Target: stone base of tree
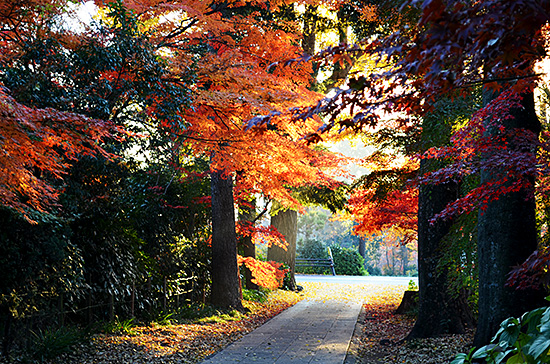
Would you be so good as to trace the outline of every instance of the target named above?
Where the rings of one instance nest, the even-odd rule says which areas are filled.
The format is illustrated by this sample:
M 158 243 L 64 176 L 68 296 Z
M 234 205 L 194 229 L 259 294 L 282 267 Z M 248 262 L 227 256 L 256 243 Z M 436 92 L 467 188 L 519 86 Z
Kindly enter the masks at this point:
M 418 291 L 405 291 L 401 302 L 395 313 L 398 314 L 406 314 L 417 311 L 416 310 L 418 305 Z

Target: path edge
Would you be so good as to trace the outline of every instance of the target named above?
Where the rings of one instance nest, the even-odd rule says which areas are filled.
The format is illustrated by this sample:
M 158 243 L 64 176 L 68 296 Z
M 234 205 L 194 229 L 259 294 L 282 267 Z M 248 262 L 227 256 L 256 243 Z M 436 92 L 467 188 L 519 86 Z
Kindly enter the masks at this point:
M 359 355 L 359 350 L 361 346 L 360 340 L 362 336 L 366 315 L 365 305 L 361 303 L 361 309 L 357 319 L 351 339 L 349 343 L 346 355 L 343 364 L 359 364 L 363 362 Z

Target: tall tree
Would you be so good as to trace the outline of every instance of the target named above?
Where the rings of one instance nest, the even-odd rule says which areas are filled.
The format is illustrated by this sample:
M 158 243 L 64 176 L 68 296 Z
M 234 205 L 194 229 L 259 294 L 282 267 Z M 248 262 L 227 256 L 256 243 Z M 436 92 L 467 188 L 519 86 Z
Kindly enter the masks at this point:
M 280 233 L 284 236 L 287 243 L 287 247 L 283 248 L 279 246 L 273 245 L 268 249 L 267 259 L 287 264 L 290 270 L 290 275 L 289 290 L 296 290 L 295 271 L 296 248 L 297 238 L 297 226 L 298 212 L 292 209 L 279 207 L 279 208 L 272 210 L 271 219 L 271 225 Z
M 308 104 L 321 96 L 306 89 L 311 77 L 311 68 L 307 63 L 286 68 L 276 63 L 296 56 L 302 52 L 296 41 L 299 36 L 293 25 L 274 18 L 272 12 L 283 4 L 260 1 L 246 3 L 206 3 L 199 1 L 176 1 L 168 8 L 156 1 L 129 4 L 145 19 L 167 14 L 181 9 L 179 16 L 166 16 L 162 22 L 152 23 L 157 33 L 158 48 L 171 49 L 170 60 L 174 70 L 182 72 L 196 64 L 197 71 L 194 107 L 181 114 L 180 123 L 173 126 L 172 133 L 185 140 L 185 144 L 197 155 L 211 155 L 211 171 L 224 171 L 225 176 L 238 172 L 245 176 L 236 186 L 240 189 L 247 189 L 249 194 L 262 193 L 270 199 L 275 198 L 293 204 L 298 203 L 290 194 L 289 187 L 311 181 L 321 184 L 330 182 L 330 178 L 322 170 L 336 169 L 338 163 L 326 153 L 314 150 L 300 137 L 320 126 L 319 120 L 313 120 L 306 125 L 293 124 L 281 117 L 259 132 L 244 130 L 246 120 L 273 110 Z M 212 203 L 228 203 L 224 206 L 213 206 L 213 211 L 233 210 L 233 201 L 216 199 Z M 227 259 L 224 264 L 232 266 L 236 260 L 236 250 L 224 245 L 230 252 L 224 255 Z M 211 183 L 221 183 L 221 179 L 213 179 Z M 235 229 L 235 222 L 225 221 Z M 212 296 L 217 301 L 220 296 Z M 214 245 L 220 242 L 215 238 Z
M 460 183 L 454 179 L 450 179 L 444 183 L 421 183 L 419 187 L 418 216 L 418 255 L 419 289 L 419 296 L 418 317 L 412 330 L 407 338 L 428 337 L 438 336 L 443 333 L 464 333 L 467 327 L 473 326 L 473 318 L 463 290 L 452 292 L 449 271 L 450 267 L 444 264 L 445 242 L 456 219 L 433 220 L 434 216 L 440 214 L 448 205 L 456 200 L 461 194 Z M 435 103 L 433 111 L 423 116 L 422 121 L 422 128 L 419 145 L 420 152 L 424 153 L 430 148 L 449 145 L 452 130 L 460 121 L 468 119 L 476 108 L 475 97 L 456 97 L 452 99 L 442 99 Z M 420 164 L 419 175 L 423 176 L 439 169 L 446 161 L 435 159 L 423 159 Z
M 468 311 L 468 307 L 465 300 L 457 300 L 452 296 L 446 272 L 447 267 L 440 268 L 442 249 L 442 240 L 449 232 L 453 220 L 439 220 L 432 224 L 431 221 L 434 216 L 442 211 L 448 204 L 456 199 L 459 192 L 459 185 L 453 181 L 447 182 L 449 183 L 421 185 L 419 189 L 418 204 L 418 261 L 419 295 L 417 320 L 407 339 L 432 337 L 447 333 L 464 333 L 467 326 L 473 325 L 472 315 Z M 426 169 L 427 161 L 422 161 L 420 172 Z
M 474 341 L 475 346 L 482 346 L 491 340 L 503 320 L 509 317 L 520 317 L 525 311 L 536 308 L 544 304 L 544 292 L 529 289 L 520 291 L 506 285 L 506 280 L 511 268 L 520 264 L 528 258 L 538 248 L 538 241 L 535 212 L 534 177 L 528 176 L 531 187 L 526 186 L 518 191 L 514 189 L 495 200 L 490 201 L 480 212 L 478 218 L 478 254 L 479 276 L 479 320 Z M 519 103 L 510 110 L 511 117 L 505 118 L 502 125 L 489 116 L 485 121 L 486 135 L 496 141 L 496 146 L 501 146 L 511 152 L 518 148 L 529 148 L 522 153 L 535 155 L 536 147 L 524 145 L 513 136 L 518 130 L 528 130 L 537 136 L 542 128 L 535 112 L 533 92 L 523 93 Z M 491 184 L 505 179 L 505 188 L 518 182 L 518 178 L 509 172 L 506 167 L 499 166 L 495 159 L 500 159 L 500 153 L 482 153 L 482 155 L 492 167 L 481 172 L 481 184 Z M 491 91 L 486 91 L 484 103 L 488 104 L 496 99 L 497 95 Z
M 225 174 L 221 171 L 215 171 L 211 173 L 212 185 L 212 259 L 211 272 L 212 276 L 211 297 L 212 304 L 223 307 L 231 307 L 240 310 L 244 310 L 242 303 L 242 294 L 240 288 L 239 270 L 238 270 L 236 253 L 237 249 L 237 238 L 235 228 L 235 220 L 232 176 Z

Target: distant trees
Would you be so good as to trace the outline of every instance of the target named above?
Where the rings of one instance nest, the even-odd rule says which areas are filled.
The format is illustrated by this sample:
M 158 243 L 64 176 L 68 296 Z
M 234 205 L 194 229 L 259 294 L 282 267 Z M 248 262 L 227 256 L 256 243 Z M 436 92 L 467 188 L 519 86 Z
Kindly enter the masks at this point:
M 328 210 L 313 206 L 307 208 L 305 213 L 298 216 L 298 226 L 299 230 L 297 256 L 303 258 L 327 258 L 326 248 L 335 246 L 356 251 L 364 259 L 363 266 L 370 275 L 416 275 L 416 245 L 414 241 L 404 244 L 410 237 L 398 229 L 379 231 L 370 235 L 355 235 L 353 221 L 344 216 L 334 215 Z M 316 268 L 301 267 L 298 272 L 313 273 L 321 273 L 330 274 L 330 271 Z

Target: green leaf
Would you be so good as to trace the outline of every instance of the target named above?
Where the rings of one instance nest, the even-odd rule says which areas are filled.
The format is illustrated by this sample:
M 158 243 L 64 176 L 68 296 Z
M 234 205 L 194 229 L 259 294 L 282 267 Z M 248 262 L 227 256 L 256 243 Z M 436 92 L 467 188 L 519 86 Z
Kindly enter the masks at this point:
M 471 361 L 469 359 L 467 362 L 468 356 L 468 355 L 464 353 L 460 353 L 458 354 L 457 354 L 451 364 L 460 364 L 471 363 Z
M 543 307 L 528 312 L 524 314 L 521 318 L 520 322 L 521 322 L 523 326 L 527 325 L 527 329 L 526 333 L 529 334 L 538 332 L 538 326 L 541 322 L 541 318 L 544 312 L 547 308 Z
M 540 319 L 540 324 L 539 328 L 538 328 L 540 332 L 548 336 L 550 336 L 550 325 L 550 307 L 547 307 L 543 313 Z
M 520 333 L 520 328 L 521 330 L 520 324 L 518 319 L 512 317 L 505 320 L 501 323 L 501 327 L 495 336 L 493 337 L 492 342 L 497 342 L 503 346 L 514 346 L 514 344 L 517 340 Z
M 506 362 L 506 364 L 521 364 L 528 363 L 528 362 L 523 353 L 520 352 L 513 356 L 509 358 Z
M 536 337 L 532 343 L 530 345 L 528 350 L 528 354 L 532 356 L 536 359 L 537 359 L 543 354 L 547 352 L 549 347 L 550 347 L 550 338 L 546 336 L 542 335 Z
M 474 352 L 471 358 L 474 359 L 482 359 L 488 357 L 489 352 L 490 352 L 498 346 L 498 345 L 493 344 L 489 344 L 480 348 Z

